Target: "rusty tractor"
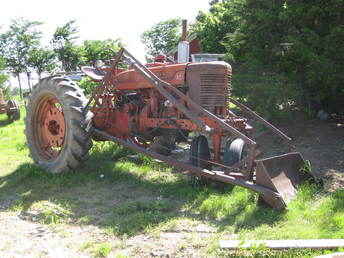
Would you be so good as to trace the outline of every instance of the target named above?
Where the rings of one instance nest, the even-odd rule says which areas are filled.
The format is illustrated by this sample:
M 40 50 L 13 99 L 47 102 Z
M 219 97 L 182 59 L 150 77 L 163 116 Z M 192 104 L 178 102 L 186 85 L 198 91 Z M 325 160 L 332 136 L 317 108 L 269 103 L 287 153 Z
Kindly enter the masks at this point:
M 2 114 L 6 113 L 8 117 L 9 120 L 12 121 L 19 120 L 20 118 L 20 110 L 18 105 L 16 101 L 14 100 L 10 100 L 6 101 L 4 97 L 4 95 L 2 89 L 0 89 L 0 114 Z
M 260 199 L 274 208 L 282 210 L 295 195 L 297 187 L 301 179 L 299 171 L 305 163 L 300 153 L 294 152 L 258 160 L 260 153 L 253 128 L 246 117 L 236 114 L 229 109 L 230 104 L 235 105 L 243 113 L 260 123 L 288 143 L 291 139 L 278 129 L 247 107 L 230 97 L 232 69 L 229 64 L 221 61 L 190 63 L 187 59 L 181 62 L 168 61 L 160 56 L 152 63 L 143 66 L 128 50 L 122 48 L 107 68 L 82 67 L 83 72 L 99 83 L 88 100 L 76 83 L 61 76 L 42 79 L 33 89 L 27 108 L 26 127 L 27 142 L 34 161 L 49 172 L 56 173 L 76 169 L 86 158 L 93 141 L 113 141 L 137 152 L 143 153 L 177 168 L 182 173 L 188 174 L 200 180 L 221 182 L 247 188 L 260 194 Z

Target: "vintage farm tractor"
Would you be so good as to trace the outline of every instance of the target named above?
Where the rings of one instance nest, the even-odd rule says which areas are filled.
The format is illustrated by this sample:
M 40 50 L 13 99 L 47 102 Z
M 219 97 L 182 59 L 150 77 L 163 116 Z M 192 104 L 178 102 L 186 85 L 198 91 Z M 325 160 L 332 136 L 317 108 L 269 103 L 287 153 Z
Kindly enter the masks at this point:
M 0 114 L 2 114 L 6 113 L 10 121 L 19 120 L 20 116 L 20 110 L 18 105 L 16 101 L 15 100 L 11 100 L 5 101 L 4 95 L 2 89 L 0 89 Z
M 237 115 L 229 109 L 230 103 L 237 106 L 241 111 L 264 125 L 287 142 L 292 140 L 283 133 L 247 107 L 230 97 L 232 71 L 230 65 L 221 61 L 197 63 L 183 62 L 169 62 L 160 56 L 155 62 L 143 65 L 126 50 L 122 48 L 111 62 L 111 66 L 104 68 L 82 67 L 83 71 L 100 84 L 94 90 L 88 101 L 83 92 L 74 82 L 62 77 L 50 77 L 43 79 L 34 87 L 27 107 L 26 128 L 27 143 L 34 161 L 49 172 L 56 173 L 75 169 L 85 160 L 92 145 L 91 139 L 98 141 L 113 141 L 131 149 L 167 163 L 181 171 L 203 180 L 211 180 L 244 187 L 259 193 L 262 200 L 274 208 L 281 209 L 295 196 L 296 188 L 300 181 L 299 169 L 304 165 L 302 156 L 295 152 L 264 159 L 257 159 L 259 152 L 253 128 L 245 117 Z

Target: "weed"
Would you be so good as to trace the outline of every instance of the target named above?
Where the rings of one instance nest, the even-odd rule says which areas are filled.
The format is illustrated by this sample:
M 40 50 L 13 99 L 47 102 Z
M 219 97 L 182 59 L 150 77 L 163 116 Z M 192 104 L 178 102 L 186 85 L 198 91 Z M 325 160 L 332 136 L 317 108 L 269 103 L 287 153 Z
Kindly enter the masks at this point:
M 108 243 L 103 243 L 96 245 L 94 248 L 93 252 L 96 257 L 107 257 L 110 253 L 112 249 L 112 246 Z
M 107 242 L 100 243 L 92 242 L 87 242 L 83 244 L 80 249 L 89 251 L 94 257 L 107 257 L 111 252 L 113 248 L 111 244 Z
M 309 160 L 306 160 L 300 170 L 300 171 L 308 174 L 312 172 L 312 168 L 311 163 Z
M 32 208 L 39 211 L 38 216 L 37 216 L 39 221 L 45 224 L 59 224 L 68 221 L 71 216 L 71 212 L 65 207 L 61 205 L 56 204 L 50 201 L 42 201 L 44 202 L 39 202 L 34 204 Z
M 118 253 L 113 256 L 116 258 L 127 258 L 130 257 L 126 255 L 121 253 Z

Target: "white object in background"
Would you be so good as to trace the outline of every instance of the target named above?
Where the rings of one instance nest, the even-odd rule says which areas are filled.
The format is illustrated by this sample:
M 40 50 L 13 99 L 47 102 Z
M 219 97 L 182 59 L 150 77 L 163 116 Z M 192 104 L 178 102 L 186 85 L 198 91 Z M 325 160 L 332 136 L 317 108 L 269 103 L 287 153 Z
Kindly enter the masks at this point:
M 187 41 L 182 41 L 178 43 L 178 63 L 184 63 L 189 62 L 189 42 Z
M 251 248 L 255 246 L 262 246 L 266 247 L 270 249 L 287 249 L 298 248 L 305 249 L 303 248 L 314 249 L 332 249 L 337 248 L 344 247 L 344 239 L 300 239 L 296 240 L 220 240 L 219 242 L 220 248 L 234 249 L 245 248 Z

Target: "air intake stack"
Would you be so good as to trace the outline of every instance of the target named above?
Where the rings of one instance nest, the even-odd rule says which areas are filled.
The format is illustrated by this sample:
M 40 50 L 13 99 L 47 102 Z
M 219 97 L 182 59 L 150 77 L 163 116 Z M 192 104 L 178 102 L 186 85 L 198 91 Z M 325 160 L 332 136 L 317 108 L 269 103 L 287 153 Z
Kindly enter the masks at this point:
M 189 43 L 187 40 L 187 20 L 183 20 L 182 23 L 182 33 L 181 40 L 178 45 L 178 63 L 184 63 L 189 62 L 190 49 L 189 48 Z

